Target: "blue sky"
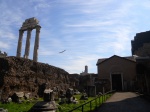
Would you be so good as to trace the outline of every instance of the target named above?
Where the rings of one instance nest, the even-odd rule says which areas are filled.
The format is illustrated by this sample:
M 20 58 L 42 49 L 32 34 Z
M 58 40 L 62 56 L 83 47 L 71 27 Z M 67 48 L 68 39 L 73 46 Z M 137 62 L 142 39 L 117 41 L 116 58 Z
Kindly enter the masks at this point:
M 0 0 L 0 50 L 7 52 L 9 56 L 16 56 L 16 52 L 19 33 L 18 31 L 26 19 L 33 17 L 37 18 L 40 22 L 41 27 L 39 53 L 39 62 L 47 63 L 51 65 L 59 67 L 64 69 L 70 73 L 80 73 L 84 70 L 84 66 L 88 64 L 89 72 L 92 73 L 97 73 L 97 68 L 96 63 L 99 58 L 107 58 L 113 55 L 126 56 L 131 56 L 131 41 L 137 33 L 147 31 L 150 29 L 150 0 Z M 33 53 L 33 48 L 35 36 L 35 30 L 33 30 L 31 38 L 30 59 L 32 59 Z M 24 34 L 22 50 L 22 56 L 24 55 L 24 51 L 26 36 L 26 31 Z M 60 54 L 59 52 L 65 50 L 65 52 Z

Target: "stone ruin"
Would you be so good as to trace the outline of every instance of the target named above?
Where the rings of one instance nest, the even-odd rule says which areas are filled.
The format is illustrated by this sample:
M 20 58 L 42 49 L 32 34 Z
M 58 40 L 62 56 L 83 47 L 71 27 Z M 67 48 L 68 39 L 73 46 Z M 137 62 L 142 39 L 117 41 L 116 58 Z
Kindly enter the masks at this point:
M 80 98 L 80 100 L 88 100 L 88 96 L 85 90 L 84 89 Z
M 72 88 L 68 88 L 66 91 L 66 96 L 68 104 L 69 103 L 71 103 L 71 98 L 72 98 L 74 94 L 74 90 Z
M 61 90 L 65 92 L 66 92 L 67 88 L 74 86 L 75 82 L 76 81 L 70 81 L 69 73 L 64 70 L 60 68 L 56 67 L 46 64 L 37 62 L 38 60 L 39 37 L 40 33 L 41 25 L 40 27 L 39 22 L 35 17 L 27 19 L 23 23 L 19 31 L 19 36 L 17 50 L 16 57 L 10 56 L 4 56 L 0 57 L 0 100 L 5 99 L 9 97 L 14 95 L 14 98 L 18 101 L 20 97 L 19 97 L 17 93 L 22 93 L 23 96 L 27 98 L 36 96 L 43 97 L 44 90 L 48 88 L 53 88 L 53 93 L 55 97 L 55 99 L 59 100 L 60 95 L 59 91 Z M 33 60 L 28 59 L 30 50 L 30 45 L 31 33 L 33 29 L 36 29 L 35 41 L 34 48 L 33 56 Z M 27 30 L 27 34 L 26 43 L 24 57 L 21 57 L 23 34 Z
M 17 92 L 31 93 L 31 96 L 36 96 L 43 97 L 44 90 L 47 88 L 50 88 L 57 87 L 57 89 L 66 91 L 70 86 L 70 84 L 69 73 L 64 70 L 60 68 L 56 67 L 47 64 L 31 61 L 33 60 L 23 58 L 11 57 L 6 57 L 4 58 L 0 58 L 0 97 L 1 99 L 5 99 Z
M 2 52 L 0 49 L 0 57 L 6 57 L 7 55 L 7 53 L 6 52 Z
M 11 56 L 7 56 L 6 52 L 4 55 L 6 55 L 1 57 L 0 58 L 0 100 L 5 100 L 9 98 L 13 98 L 11 99 L 16 102 L 20 102 L 23 97 L 26 99 L 32 98 L 43 97 L 44 99 L 42 105 L 47 106 L 48 106 L 46 102 L 52 102 L 52 106 L 54 102 L 54 100 L 58 100 L 60 97 L 62 100 L 67 99 L 68 103 L 72 102 L 73 103 L 77 103 L 77 99 L 73 96 L 74 94 L 72 87 L 74 88 L 78 86 L 79 88 L 79 81 L 78 79 L 74 77 L 70 77 L 68 72 L 60 68 L 56 67 L 46 64 L 37 62 L 38 60 L 39 37 L 40 33 L 41 25 L 40 27 L 39 22 L 36 18 L 32 18 L 26 19 L 19 31 L 19 36 L 17 50 L 16 57 Z M 35 43 L 34 48 L 33 56 L 33 60 L 28 59 L 30 50 L 30 45 L 31 33 L 33 29 L 36 29 Z M 23 34 L 26 30 L 27 32 L 27 36 L 26 41 L 25 52 L 23 57 L 21 57 L 21 53 L 22 45 Z M 52 90 L 47 90 L 48 88 L 52 88 Z M 76 94 L 80 93 L 77 90 Z
M 30 110 L 30 112 L 55 112 L 57 108 L 57 104 L 55 103 L 54 98 L 53 89 L 52 91 L 49 87 L 49 89 L 45 89 L 44 92 L 43 100 L 45 101 L 40 101 L 35 104 Z
M 30 45 L 31 33 L 33 29 L 36 29 L 35 43 L 34 47 L 33 60 L 37 62 L 38 58 L 38 54 L 39 42 L 39 37 L 41 25 L 40 27 L 39 22 L 36 18 L 33 17 L 33 18 L 26 19 L 25 21 L 22 25 L 22 26 L 19 31 L 19 37 L 18 41 L 17 52 L 16 56 L 19 57 L 21 57 L 21 53 L 22 43 L 23 35 L 24 31 L 27 31 L 27 35 L 26 44 L 24 58 L 28 59 L 29 54 L 30 50 Z
M 22 100 L 20 99 L 24 97 L 24 92 L 15 92 L 12 96 L 12 101 L 20 103 L 19 102 Z
M 54 101 L 54 99 L 53 90 L 49 89 L 45 89 L 44 92 L 43 100 L 46 102 L 50 101 Z

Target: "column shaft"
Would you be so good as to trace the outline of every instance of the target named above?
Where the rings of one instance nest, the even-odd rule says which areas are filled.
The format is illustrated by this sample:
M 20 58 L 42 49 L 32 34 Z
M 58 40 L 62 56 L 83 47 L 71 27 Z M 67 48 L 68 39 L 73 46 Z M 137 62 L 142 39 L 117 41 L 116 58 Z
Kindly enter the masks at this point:
M 38 58 L 38 54 L 39 42 L 39 38 L 40 30 L 41 26 L 37 26 L 36 28 L 36 32 L 35 41 L 34 47 L 33 60 L 37 62 Z
M 31 33 L 32 29 L 28 29 L 27 32 L 26 47 L 25 50 L 24 58 L 27 58 L 27 60 L 29 55 L 30 49 L 30 45 Z
M 21 57 L 21 52 L 22 44 L 22 40 L 24 31 L 23 30 L 19 30 L 19 36 L 18 43 L 16 56 L 19 57 Z

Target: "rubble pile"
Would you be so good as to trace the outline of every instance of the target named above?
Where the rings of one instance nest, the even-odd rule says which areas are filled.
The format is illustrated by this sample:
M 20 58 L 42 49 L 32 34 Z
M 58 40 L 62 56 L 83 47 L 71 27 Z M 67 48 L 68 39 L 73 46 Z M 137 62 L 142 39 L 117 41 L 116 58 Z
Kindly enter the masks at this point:
M 69 76 L 68 78 L 69 73 L 62 69 L 57 67 L 52 66 L 47 64 L 36 62 L 33 61 L 33 60 L 21 58 L 13 57 L 6 57 L 4 58 L 0 58 L 0 89 L 2 92 L 1 98 L 2 97 L 6 97 L 10 96 L 16 92 L 18 91 L 19 93 L 20 91 L 27 92 L 31 92 L 33 96 L 34 95 L 42 96 L 45 88 L 51 88 L 56 87 L 62 90 L 66 90 L 69 86 Z

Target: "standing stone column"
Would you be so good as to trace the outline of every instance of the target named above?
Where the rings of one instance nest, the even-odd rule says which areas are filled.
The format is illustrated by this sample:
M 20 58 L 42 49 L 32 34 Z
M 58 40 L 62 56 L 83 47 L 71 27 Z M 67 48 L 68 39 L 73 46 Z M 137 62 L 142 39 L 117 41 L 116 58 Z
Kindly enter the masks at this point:
M 19 36 L 18 43 L 16 56 L 19 57 L 21 57 L 21 52 L 22 44 L 22 40 L 24 31 L 20 29 L 19 32 Z
M 39 42 L 39 38 L 40 30 L 41 26 L 38 25 L 36 28 L 36 33 L 35 40 L 34 51 L 33 56 L 33 60 L 37 62 L 38 58 L 38 54 Z
M 30 49 L 30 45 L 31 33 L 32 29 L 28 29 L 27 32 L 26 47 L 25 50 L 24 58 L 27 58 L 27 60 L 29 55 Z

